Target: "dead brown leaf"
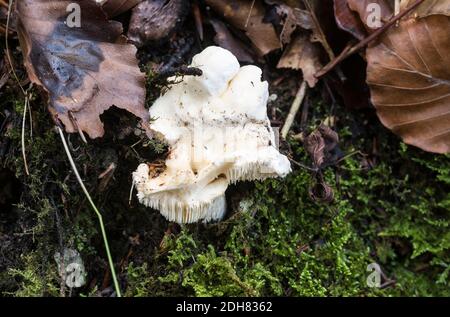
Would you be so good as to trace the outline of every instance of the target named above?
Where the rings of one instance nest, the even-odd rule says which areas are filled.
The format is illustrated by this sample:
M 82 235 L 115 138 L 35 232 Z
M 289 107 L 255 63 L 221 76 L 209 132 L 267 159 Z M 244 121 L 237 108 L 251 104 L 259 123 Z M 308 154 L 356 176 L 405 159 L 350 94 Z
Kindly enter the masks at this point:
M 305 30 L 312 30 L 314 26 L 311 15 L 308 11 L 300 8 L 300 2 L 292 3 L 292 5 L 286 4 L 286 2 L 281 0 L 265 0 L 266 3 L 273 6 L 278 17 L 276 20 L 278 22 L 274 25 L 281 25 L 280 39 L 283 44 L 287 44 L 290 43 L 293 32 L 299 27 Z
M 238 39 L 229 31 L 227 27 L 222 21 L 214 19 L 210 19 L 210 22 L 214 29 L 216 33 L 214 38 L 214 42 L 218 45 L 232 52 L 236 57 L 239 61 L 244 62 L 253 63 L 254 61 L 250 49 L 247 48 L 243 42 Z
M 316 130 L 306 137 L 304 141 L 304 146 L 306 151 L 312 159 L 314 168 L 320 168 L 324 162 L 325 158 L 325 142 L 323 137 L 320 131 Z
M 7 62 L 6 53 L 5 56 L 0 59 L 0 89 L 5 85 L 9 78 L 10 73 L 8 68 L 7 66 Z
M 73 0 L 22 0 L 17 2 L 16 8 L 19 18 L 18 32 L 24 57 L 24 63 L 31 81 L 43 87 L 49 96 L 49 109 L 55 120 L 64 124 L 67 132 L 85 131 L 92 138 L 101 137 L 104 133 L 103 124 L 98 116 L 113 105 L 126 110 L 147 121 L 148 113 L 144 107 L 145 99 L 145 79 L 138 66 L 135 46 L 126 43 L 126 39 L 122 35 L 121 23 L 108 21 L 101 8 L 93 0 L 81 0 L 77 2 L 80 6 L 82 14 L 81 27 L 69 27 L 66 23 L 68 6 Z
M 274 50 L 281 48 L 281 43 L 272 24 L 263 22 L 265 14 L 265 9 L 261 1 L 253 0 L 232 0 L 228 1 L 224 0 L 206 0 L 206 3 L 216 12 L 227 20 L 233 26 L 245 32 L 249 39 L 258 50 L 261 55 L 265 55 Z
M 128 34 L 129 39 L 138 46 L 142 46 L 150 42 L 157 41 L 168 37 L 177 26 L 182 22 L 189 11 L 189 2 L 184 0 L 145 0 L 133 8 Z
M 420 19 L 409 18 L 400 22 L 398 26 L 388 30 L 378 43 L 369 48 L 366 53 L 368 62 L 368 83 L 371 89 L 372 101 L 383 124 L 402 137 L 405 142 L 431 152 L 442 153 L 450 153 L 450 38 L 448 34 L 450 27 L 450 17 L 442 15 L 433 15 Z
M 5 5 L 1 5 L 4 3 L 0 2 L 0 37 L 4 37 L 6 33 L 8 14 L 8 6 L 5 2 Z M 15 15 L 11 14 L 9 18 L 9 25 L 8 29 L 9 31 L 8 35 L 10 36 L 14 35 L 14 34 L 16 30 L 16 19 Z
M 393 15 L 403 11 L 413 4 L 414 0 L 401 0 L 398 12 L 395 12 L 395 8 L 394 1 L 384 0 L 345 0 L 350 8 L 354 11 L 358 13 L 362 21 L 369 31 L 373 31 L 376 30 L 368 25 L 371 20 L 369 16 L 371 13 L 368 6 L 371 4 L 377 4 L 381 9 L 381 22 L 383 24 L 393 17 Z M 449 16 L 450 8 L 450 0 L 426 0 L 403 19 L 405 20 L 409 18 L 420 18 L 438 14 Z
M 311 185 L 309 189 L 309 195 L 313 200 L 323 202 L 333 202 L 334 194 L 332 187 L 326 183 L 321 169 L 330 164 L 336 163 L 336 151 L 338 148 L 339 138 L 338 134 L 325 124 L 321 124 L 317 129 L 307 136 L 304 140 L 304 146 L 306 151 L 313 160 L 313 166 L 316 171 L 315 174 L 316 182 Z
M 317 129 L 307 136 L 304 140 L 304 146 L 306 151 L 310 156 L 313 160 L 313 164 L 314 168 L 319 169 L 325 165 L 323 164 L 329 164 L 336 159 L 334 151 L 337 147 L 339 142 L 339 137 L 337 133 L 328 126 L 322 123 Z
M 314 87 L 318 80 L 315 75 L 322 67 L 322 66 L 319 60 L 320 50 L 316 45 L 309 40 L 309 36 L 303 34 L 295 37 L 291 42 L 285 51 L 276 68 L 282 68 L 301 69 L 304 77 L 310 87 Z

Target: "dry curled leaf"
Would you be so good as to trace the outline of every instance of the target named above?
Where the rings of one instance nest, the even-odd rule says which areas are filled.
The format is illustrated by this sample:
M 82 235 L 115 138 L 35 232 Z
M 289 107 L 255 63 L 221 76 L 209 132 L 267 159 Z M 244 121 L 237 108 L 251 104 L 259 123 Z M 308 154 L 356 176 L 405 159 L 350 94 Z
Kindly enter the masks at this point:
M 309 188 L 308 192 L 311 199 L 317 202 L 325 203 L 329 203 L 333 202 L 334 198 L 334 192 L 332 187 L 326 183 L 322 176 L 318 175 L 316 177 L 316 182 L 312 184 Z
M 411 16 L 419 18 L 426 17 L 430 15 L 434 15 L 439 14 L 446 15 L 448 16 L 450 12 L 450 0 L 426 0 L 416 9 L 412 12 Z M 401 0 L 400 6 L 400 10 L 404 10 L 414 2 L 411 0 Z
M 168 37 L 177 26 L 182 22 L 189 11 L 189 2 L 185 0 L 145 0 L 133 8 L 128 34 L 128 38 L 138 46 L 142 46 L 150 42 L 157 41 Z
M 370 87 L 372 96 L 372 102 L 375 106 L 379 117 L 384 125 L 403 138 L 405 142 L 431 152 L 442 153 L 450 153 L 450 38 L 448 34 L 450 27 L 450 17 L 442 15 L 432 15 L 421 19 L 409 19 L 401 21 L 398 26 L 388 30 L 378 43 L 367 50 L 368 70 L 368 83 Z
M 337 153 L 339 138 L 338 134 L 328 126 L 322 123 L 317 129 L 307 136 L 304 140 L 304 146 L 306 151 L 310 156 L 313 160 L 313 164 L 314 168 L 320 168 L 327 164 L 334 162 L 337 158 Z
M 390 19 L 391 19 L 394 13 L 394 2 L 387 0 L 347 0 L 350 9 L 358 13 L 359 17 L 369 33 L 374 31 L 385 23 Z M 377 17 L 377 16 L 373 10 L 375 4 L 380 10 L 381 17 Z M 374 22 L 379 18 L 380 25 Z
M 142 1 L 143 0 L 109 0 L 103 1 L 105 0 L 99 0 L 102 2 L 102 6 L 104 10 L 108 15 L 110 17 L 114 17 L 131 9 Z M 98 0 L 96 1 L 99 2 Z
M 324 162 L 325 158 L 325 141 L 320 131 L 316 130 L 306 137 L 304 141 L 305 151 L 310 155 L 313 160 L 313 166 L 316 168 L 320 168 Z
M 314 24 L 312 20 L 311 14 L 306 10 L 301 9 L 299 6 L 300 3 L 292 3 L 292 5 L 287 4 L 283 1 L 279 0 L 265 0 L 266 3 L 273 6 L 274 9 L 269 12 L 277 14 L 275 18 L 269 18 L 273 21 L 275 25 L 280 25 L 281 28 L 280 37 L 281 42 L 284 44 L 290 43 L 291 37 L 295 30 L 299 27 L 305 30 L 311 30 L 314 28 Z
M 80 27 L 69 27 L 66 22 L 68 15 L 67 9 L 73 0 L 22 0 L 17 2 L 16 8 L 19 18 L 18 31 L 26 68 L 31 81 L 43 87 L 49 94 L 49 109 L 55 120 L 63 123 L 67 132 L 85 131 L 92 139 L 104 135 L 103 124 L 98 116 L 113 105 L 126 110 L 145 120 L 149 118 L 144 106 L 145 98 L 145 79 L 138 66 L 135 46 L 126 43 L 126 39 L 122 35 L 121 23 L 108 21 L 101 8 L 93 0 L 81 0 L 76 3 L 80 5 L 82 15 Z
M 249 39 L 262 55 L 265 55 L 273 50 L 281 48 L 281 44 L 278 36 L 272 24 L 263 22 L 265 14 L 265 9 L 263 5 L 260 1 L 252 0 L 206 0 L 206 3 L 215 11 L 226 19 L 233 26 L 245 32 Z
M 308 36 L 304 35 L 297 35 L 292 41 L 285 51 L 276 68 L 282 68 L 301 69 L 304 77 L 310 87 L 314 87 L 318 80 L 315 75 L 322 67 L 322 66 L 319 60 L 320 50 L 315 43 L 311 43 Z

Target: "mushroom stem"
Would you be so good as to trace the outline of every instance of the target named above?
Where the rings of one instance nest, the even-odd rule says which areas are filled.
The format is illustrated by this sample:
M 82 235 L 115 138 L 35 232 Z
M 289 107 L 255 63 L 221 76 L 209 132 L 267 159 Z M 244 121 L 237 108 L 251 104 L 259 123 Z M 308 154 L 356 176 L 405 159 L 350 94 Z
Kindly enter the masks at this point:
M 103 221 L 102 215 L 97 208 L 84 184 L 84 183 L 79 173 L 75 163 L 73 159 L 66 141 L 63 130 L 58 126 L 56 126 L 56 130 L 57 129 L 61 138 L 62 143 L 71 166 L 74 173 L 82 189 L 92 208 L 96 214 L 98 219 L 104 243 L 112 278 L 117 296 L 117 297 L 121 297 L 121 293 L 116 274 L 114 267 L 114 263 L 110 252 L 109 245 Z

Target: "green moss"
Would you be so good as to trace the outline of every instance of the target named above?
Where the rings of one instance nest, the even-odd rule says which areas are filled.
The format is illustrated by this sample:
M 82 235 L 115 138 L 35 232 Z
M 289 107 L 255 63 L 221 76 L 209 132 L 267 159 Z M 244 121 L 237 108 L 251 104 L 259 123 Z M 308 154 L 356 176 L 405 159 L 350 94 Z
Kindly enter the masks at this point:
M 152 287 L 154 283 L 153 278 L 148 271 L 148 266 L 145 262 L 142 266 L 138 266 L 133 263 L 130 263 L 127 268 L 127 288 L 126 292 L 123 296 L 132 297 L 145 297 L 152 296 Z
M 378 119 L 357 113 L 341 114 L 337 131 L 341 138 L 340 147 L 344 154 L 362 150 L 366 155 L 355 154 L 324 171 L 325 179 L 334 188 L 335 200 L 329 204 L 315 202 L 307 194 L 314 178 L 309 171 L 296 168 L 285 180 L 270 180 L 232 187 L 227 194 L 230 201 L 228 218 L 219 224 L 183 226 L 179 232 L 162 236 L 167 224 L 157 213 L 137 205 L 133 207 L 127 204 L 130 174 L 140 159 L 132 158 L 132 151 L 114 138 L 99 143 L 84 145 L 74 136 L 71 141 L 77 163 L 87 186 L 104 214 L 115 263 L 132 262 L 124 269 L 117 265 L 126 296 L 172 296 L 176 295 L 219 296 L 433 296 L 449 296 L 450 250 L 450 157 L 427 153 L 403 144 L 388 131 L 376 123 Z M 32 109 L 36 126 L 33 139 L 27 137 L 26 146 L 30 175 L 26 177 L 20 147 L 20 131 L 23 102 L 2 99 L 2 106 L 8 105 L 15 112 L 13 128 L 7 132 L 12 145 L 2 164 L 15 172 L 24 187 L 18 208 L 19 218 L 10 236 L 23 235 L 23 258 L 0 274 L 1 283 L 9 290 L 4 294 L 21 296 L 58 295 L 60 283 L 52 255 L 62 246 L 77 249 L 85 261 L 89 283 L 80 294 L 94 295 L 101 286 L 107 267 L 95 217 L 86 202 L 71 171 L 49 116 L 44 108 Z M 378 262 L 387 277 L 397 282 L 381 289 L 367 286 L 367 265 Z M 110 161 L 109 149 L 118 155 L 118 167 L 106 191 L 98 192 L 98 176 Z M 310 130 L 328 116 L 325 105 L 318 104 L 310 108 Z M 309 166 L 310 160 L 299 142 L 289 140 L 289 147 L 295 160 Z M 155 157 L 165 148 L 161 143 L 140 143 L 137 147 Z M 140 234 L 142 246 L 128 245 L 128 237 Z M 372 151 L 376 137 L 376 151 Z

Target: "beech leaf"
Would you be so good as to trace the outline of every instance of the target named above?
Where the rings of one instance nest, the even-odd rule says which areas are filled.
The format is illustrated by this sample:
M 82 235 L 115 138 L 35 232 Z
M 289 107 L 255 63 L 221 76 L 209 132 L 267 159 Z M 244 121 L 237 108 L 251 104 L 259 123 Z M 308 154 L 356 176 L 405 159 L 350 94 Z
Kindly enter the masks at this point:
M 81 9 L 80 27 L 69 27 L 67 19 L 70 14 L 75 14 L 76 10 L 70 13 L 69 6 L 75 3 L 71 0 L 22 0 L 17 2 L 16 8 L 19 18 L 18 33 L 24 57 L 24 63 L 31 81 L 43 87 L 49 96 L 49 109 L 56 122 L 62 122 L 67 132 L 85 131 L 91 138 L 102 137 L 105 131 L 99 116 L 113 105 L 128 111 L 144 120 L 148 120 L 148 113 L 144 107 L 145 99 L 145 79 L 138 66 L 135 46 L 126 43 L 126 38 L 122 36 L 122 27 L 120 23 L 108 21 L 100 6 L 91 0 L 76 1 Z
M 99 1 L 103 3 L 102 5 L 104 10 L 108 15 L 110 17 L 114 17 L 131 9 L 142 1 L 143 0 L 108 0 L 104 1 Z M 96 1 L 99 2 L 98 0 Z

